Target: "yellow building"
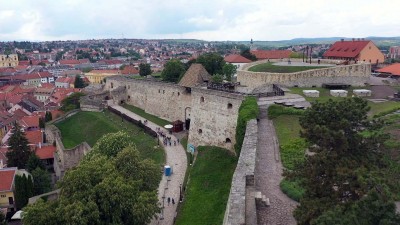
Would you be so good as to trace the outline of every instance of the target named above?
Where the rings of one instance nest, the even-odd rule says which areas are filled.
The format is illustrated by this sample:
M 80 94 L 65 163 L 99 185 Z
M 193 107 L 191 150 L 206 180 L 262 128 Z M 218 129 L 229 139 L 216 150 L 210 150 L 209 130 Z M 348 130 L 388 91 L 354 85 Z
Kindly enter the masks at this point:
M 0 208 L 6 208 L 8 212 L 12 211 L 16 211 L 17 207 L 15 201 L 15 177 L 18 176 L 23 176 L 24 174 L 27 176 L 31 176 L 29 173 L 24 170 L 20 170 L 16 167 L 2 168 L 0 167 L 0 204 Z M 0 161 L 0 166 L 3 164 Z
M 11 167 L 13 168 L 8 168 L 0 169 L 0 181 L 1 179 L 0 186 L 0 208 L 7 208 L 7 211 L 12 211 L 16 209 L 15 205 L 14 188 L 14 182 L 17 169 L 16 167 Z
M 120 72 L 120 70 L 93 70 L 91 71 L 85 74 L 85 75 L 91 83 L 100 83 L 103 81 L 104 83 L 104 78 L 111 76 L 122 74 Z
M 18 66 L 18 55 L 16 54 L 12 54 L 8 55 L 0 55 L 0 68 L 3 67 L 14 67 Z

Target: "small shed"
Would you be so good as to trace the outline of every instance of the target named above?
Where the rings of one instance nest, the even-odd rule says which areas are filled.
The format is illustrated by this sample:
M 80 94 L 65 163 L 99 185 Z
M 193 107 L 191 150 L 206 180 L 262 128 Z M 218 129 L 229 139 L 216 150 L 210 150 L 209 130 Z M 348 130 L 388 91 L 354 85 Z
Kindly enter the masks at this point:
M 303 94 L 307 97 L 319 97 L 319 91 L 317 90 L 303 90 Z
M 182 121 L 178 120 L 176 122 L 175 120 L 172 124 L 173 126 L 172 131 L 175 132 L 179 132 L 183 131 L 184 123 Z
M 347 97 L 348 91 L 344 90 L 330 90 L 330 95 L 336 97 Z
M 372 94 L 371 90 L 365 89 L 354 89 L 353 91 L 354 95 L 359 96 L 357 97 L 362 97 L 371 96 L 371 92 Z

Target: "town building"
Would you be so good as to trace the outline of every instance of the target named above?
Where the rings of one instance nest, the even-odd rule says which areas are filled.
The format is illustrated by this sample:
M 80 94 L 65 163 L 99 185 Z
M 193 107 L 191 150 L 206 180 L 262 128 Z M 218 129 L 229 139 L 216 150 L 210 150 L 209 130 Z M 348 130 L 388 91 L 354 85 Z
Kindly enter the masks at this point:
M 14 67 L 18 66 L 18 55 L 16 54 L 11 54 L 7 55 L 1 54 L 0 57 L 0 68 L 3 67 Z
M 252 61 L 238 54 L 231 54 L 226 56 L 225 55 L 224 59 L 226 62 L 234 65 L 238 68 L 239 68 L 248 63 L 252 62 Z
M 372 41 L 368 40 L 360 39 L 355 39 L 348 41 L 341 39 L 341 41 L 335 42 L 323 55 L 324 59 L 345 60 L 355 62 L 359 61 L 373 63 L 384 63 L 384 56 L 383 54 Z
M 97 83 L 97 84 L 101 83 L 104 79 L 110 76 L 119 75 L 120 73 L 120 71 L 118 70 L 93 70 L 85 74 L 86 78 L 92 83 Z
M 388 55 L 388 58 L 393 59 L 399 59 L 400 57 L 400 46 L 394 46 L 390 47 Z

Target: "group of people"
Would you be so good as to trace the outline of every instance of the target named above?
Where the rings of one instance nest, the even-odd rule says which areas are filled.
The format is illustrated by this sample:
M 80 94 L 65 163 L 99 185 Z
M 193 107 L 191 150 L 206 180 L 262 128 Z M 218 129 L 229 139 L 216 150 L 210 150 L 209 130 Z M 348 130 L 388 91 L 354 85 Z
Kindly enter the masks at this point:
M 169 196 L 167 199 L 168 206 L 169 206 L 171 202 L 171 198 Z M 172 198 L 172 199 L 172 203 L 174 206 L 175 202 L 174 198 Z
M 166 135 L 160 128 L 157 128 L 157 131 L 158 135 L 162 137 L 163 139 L 163 144 L 166 146 L 172 146 L 172 143 L 175 147 L 177 143 L 178 145 L 179 143 L 179 139 L 175 140 L 171 140 L 173 139 L 171 137 Z

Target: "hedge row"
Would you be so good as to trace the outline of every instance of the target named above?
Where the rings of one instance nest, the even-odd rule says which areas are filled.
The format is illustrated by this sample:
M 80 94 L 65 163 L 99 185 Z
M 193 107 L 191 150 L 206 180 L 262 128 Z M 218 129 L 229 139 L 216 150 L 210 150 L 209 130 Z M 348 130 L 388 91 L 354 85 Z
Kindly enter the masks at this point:
M 299 115 L 299 116 L 304 114 L 304 110 L 300 109 L 296 109 L 291 107 L 287 107 L 279 105 L 270 105 L 268 109 L 268 115 L 269 119 L 273 119 L 281 115 Z
M 247 122 L 252 119 L 256 119 L 258 117 L 259 111 L 259 110 L 256 97 L 246 97 L 246 98 L 242 103 L 239 109 L 239 113 L 237 121 L 236 134 L 236 140 L 235 149 L 237 156 L 238 154 L 239 157 L 242 146 L 245 134 Z

